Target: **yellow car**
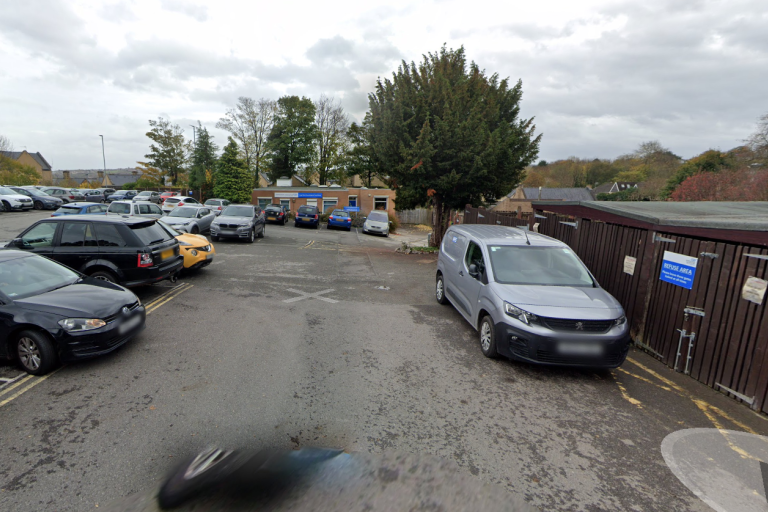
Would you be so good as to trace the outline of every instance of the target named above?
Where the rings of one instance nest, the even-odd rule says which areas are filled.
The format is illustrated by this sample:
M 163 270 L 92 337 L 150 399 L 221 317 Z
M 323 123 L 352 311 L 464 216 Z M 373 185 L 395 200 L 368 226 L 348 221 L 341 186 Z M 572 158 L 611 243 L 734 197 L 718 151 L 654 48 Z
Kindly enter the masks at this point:
M 180 254 L 184 256 L 183 267 L 185 270 L 198 269 L 207 266 L 213 261 L 215 254 L 215 249 L 205 236 L 179 232 L 161 220 L 159 223 L 173 236 L 178 240 L 179 244 Z

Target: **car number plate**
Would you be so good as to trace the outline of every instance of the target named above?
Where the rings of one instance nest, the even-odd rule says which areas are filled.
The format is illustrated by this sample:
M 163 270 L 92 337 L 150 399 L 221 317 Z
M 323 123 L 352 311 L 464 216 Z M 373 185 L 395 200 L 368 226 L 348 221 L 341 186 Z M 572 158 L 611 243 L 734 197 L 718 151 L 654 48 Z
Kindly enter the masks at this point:
M 268 217 L 268 220 L 272 221 L 276 220 L 276 217 Z
M 211 253 L 210 253 L 206 255 L 206 260 L 212 260 L 214 257 L 215 256 Z
M 161 253 L 161 260 L 164 260 L 172 256 L 174 252 L 173 249 L 167 249 Z
M 137 315 L 122 323 L 119 327 L 118 330 L 120 334 L 124 334 L 139 325 L 141 321 L 141 315 Z
M 599 344 L 594 343 L 566 342 L 562 342 L 557 345 L 558 352 L 564 355 L 585 356 L 599 356 L 603 354 L 603 346 Z

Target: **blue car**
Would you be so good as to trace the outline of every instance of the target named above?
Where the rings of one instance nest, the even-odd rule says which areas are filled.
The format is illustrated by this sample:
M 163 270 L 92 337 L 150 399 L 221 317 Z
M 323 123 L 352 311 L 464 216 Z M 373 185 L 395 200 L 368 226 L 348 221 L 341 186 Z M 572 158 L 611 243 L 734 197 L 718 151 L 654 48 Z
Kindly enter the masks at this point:
M 108 207 L 103 204 L 91 202 L 72 202 L 62 206 L 50 216 L 55 217 L 65 215 L 92 214 L 93 215 L 106 215 Z
M 111 203 L 112 201 L 125 200 L 132 200 L 139 192 L 135 190 L 118 190 L 113 194 L 109 195 L 106 200 L 107 202 Z
M 303 225 L 308 225 L 317 229 L 319 225 L 319 217 L 320 217 L 318 208 L 314 206 L 300 206 L 296 214 L 294 225 L 296 227 Z
M 332 212 L 328 219 L 327 229 L 336 228 L 336 227 L 346 229 L 347 231 L 351 231 L 352 223 L 352 219 L 349 213 L 343 210 L 336 209 Z

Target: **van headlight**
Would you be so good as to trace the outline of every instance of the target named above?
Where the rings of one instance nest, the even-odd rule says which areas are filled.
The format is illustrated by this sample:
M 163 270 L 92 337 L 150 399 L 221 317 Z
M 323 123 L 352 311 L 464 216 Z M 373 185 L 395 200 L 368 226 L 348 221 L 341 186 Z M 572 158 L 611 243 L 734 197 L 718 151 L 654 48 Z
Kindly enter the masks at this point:
M 622 316 L 616 319 L 615 322 L 615 326 L 619 326 L 623 325 L 626 321 L 627 320 L 625 315 L 622 315 Z
M 79 332 L 97 329 L 106 325 L 106 322 L 100 319 L 69 318 L 68 319 L 60 320 L 58 323 L 63 329 L 69 332 Z
M 517 319 L 526 324 L 529 324 L 533 321 L 537 321 L 537 316 L 534 314 L 526 311 L 515 306 L 508 302 L 504 302 L 504 309 L 506 314 L 512 317 Z

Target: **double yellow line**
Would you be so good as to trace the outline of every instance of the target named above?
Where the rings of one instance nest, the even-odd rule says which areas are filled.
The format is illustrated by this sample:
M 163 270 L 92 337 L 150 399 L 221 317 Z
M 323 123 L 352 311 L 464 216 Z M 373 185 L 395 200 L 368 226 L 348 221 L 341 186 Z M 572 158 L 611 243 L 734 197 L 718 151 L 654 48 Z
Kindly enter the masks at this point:
M 194 285 L 188 283 L 184 283 L 175 287 L 146 304 L 145 303 L 146 314 L 149 314 L 176 297 L 194 286 Z

